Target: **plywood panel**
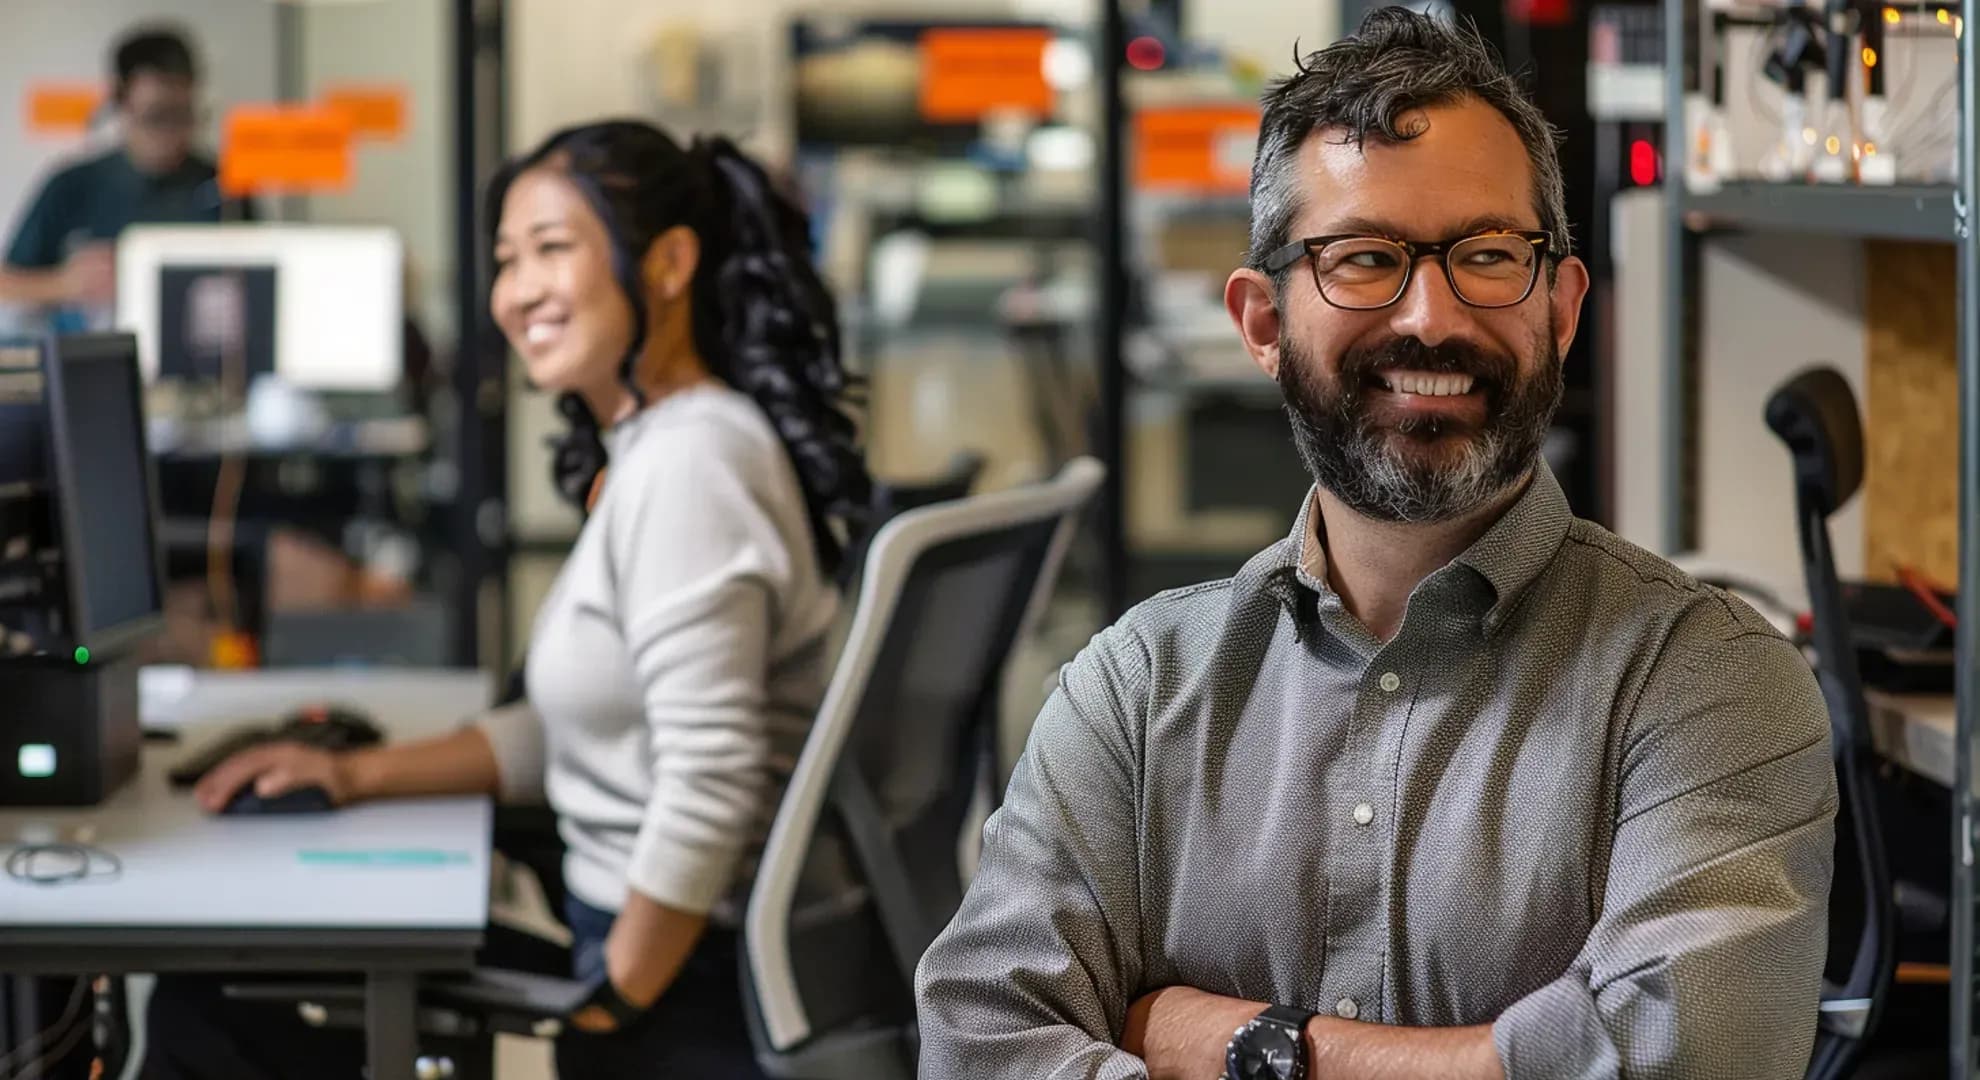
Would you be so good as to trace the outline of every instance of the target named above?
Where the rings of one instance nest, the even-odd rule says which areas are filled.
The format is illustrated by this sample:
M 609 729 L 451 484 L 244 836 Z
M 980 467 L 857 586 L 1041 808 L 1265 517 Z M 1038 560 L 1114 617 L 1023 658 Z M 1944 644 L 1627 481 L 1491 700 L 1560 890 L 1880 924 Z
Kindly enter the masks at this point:
M 1877 242 L 1866 245 L 1866 393 L 1865 571 L 1872 580 L 1892 581 L 1899 565 L 1915 566 L 1928 577 L 1951 585 L 1957 578 L 1957 389 L 1954 249 L 1949 246 Z

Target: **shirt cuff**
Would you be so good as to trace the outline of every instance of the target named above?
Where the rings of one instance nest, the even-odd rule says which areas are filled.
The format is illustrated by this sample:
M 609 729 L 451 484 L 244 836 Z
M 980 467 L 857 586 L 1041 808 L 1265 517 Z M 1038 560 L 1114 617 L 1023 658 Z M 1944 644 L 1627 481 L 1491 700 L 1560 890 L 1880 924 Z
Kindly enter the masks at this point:
M 1603 1026 L 1595 998 L 1583 974 L 1574 970 L 1511 1005 L 1493 1024 L 1493 1039 L 1507 1080 L 1611 1080 L 1621 1075 L 1620 1061 L 1607 1030 Z
M 714 847 L 685 843 L 658 830 L 650 819 L 637 836 L 626 871 L 629 885 L 649 898 L 677 910 L 696 915 L 706 915 L 731 891 L 743 853 L 740 847 Z
M 489 710 L 471 721 L 487 740 L 497 764 L 499 800 L 505 804 L 542 804 L 545 800 L 545 778 L 547 762 L 541 718 L 526 701 L 518 701 Z

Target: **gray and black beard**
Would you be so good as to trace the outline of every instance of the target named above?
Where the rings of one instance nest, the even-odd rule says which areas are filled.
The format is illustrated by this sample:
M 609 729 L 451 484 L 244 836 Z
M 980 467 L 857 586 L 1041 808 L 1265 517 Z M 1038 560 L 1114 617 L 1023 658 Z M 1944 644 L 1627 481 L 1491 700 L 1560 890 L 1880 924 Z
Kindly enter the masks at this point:
M 1427 523 L 1458 519 L 1486 506 L 1522 480 L 1536 463 L 1564 388 L 1560 360 L 1550 327 L 1532 343 L 1538 361 L 1530 378 L 1520 379 L 1516 359 L 1459 342 L 1432 348 L 1411 337 L 1345 353 L 1335 380 L 1328 380 L 1289 336 L 1281 340 L 1279 376 L 1296 448 L 1314 481 L 1361 515 L 1390 522 Z M 1471 375 L 1486 398 L 1486 418 L 1457 451 L 1435 445 L 1451 434 L 1449 422 L 1437 418 L 1380 426 L 1367 410 L 1367 388 L 1377 373 L 1394 370 Z

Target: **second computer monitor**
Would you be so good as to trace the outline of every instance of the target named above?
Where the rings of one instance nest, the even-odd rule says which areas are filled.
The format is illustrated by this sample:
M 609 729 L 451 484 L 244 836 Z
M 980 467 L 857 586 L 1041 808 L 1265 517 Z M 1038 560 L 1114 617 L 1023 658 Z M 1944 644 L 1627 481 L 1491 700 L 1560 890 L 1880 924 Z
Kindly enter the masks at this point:
M 48 454 L 65 574 L 68 644 L 108 655 L 124 649 L 163 626 L 163 609 L 156 487 L 148 452 L 134 341 L 130 335 L 87 335 L 54 339 L 47 348 L 44 367 Z
M 297 386 L 325 391 L 388 392 L 398 387 L 403 371 L 403 245 L 390 227 L 231 224 L 227 225 L 133 226 L 118 242 L 118 326 L 136 334 L 145 379 L 239 380 L 243 385 L 270 371 Z

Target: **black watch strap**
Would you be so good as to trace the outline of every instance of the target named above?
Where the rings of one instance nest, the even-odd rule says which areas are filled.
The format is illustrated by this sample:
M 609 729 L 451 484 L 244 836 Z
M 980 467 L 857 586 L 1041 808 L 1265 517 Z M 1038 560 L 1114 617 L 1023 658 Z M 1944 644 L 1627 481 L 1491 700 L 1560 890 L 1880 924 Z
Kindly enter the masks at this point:
M 1270 1020 L 1287 1026 L 1297 1032 L 1303 1032 L 1305 1025 L 1318 1014 L 1314 1011 L 1286 1005 L 1272 1005 L 1260 1014 L 1259 1019 Z
M 648 1012 L 623 998 L 612 983 L 609 977 L 600 975 L 585 1005 L 599 1007 L 612 1017 L 617 1027 L 625 1029 Z

